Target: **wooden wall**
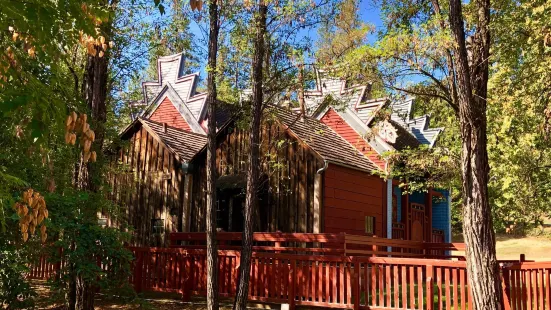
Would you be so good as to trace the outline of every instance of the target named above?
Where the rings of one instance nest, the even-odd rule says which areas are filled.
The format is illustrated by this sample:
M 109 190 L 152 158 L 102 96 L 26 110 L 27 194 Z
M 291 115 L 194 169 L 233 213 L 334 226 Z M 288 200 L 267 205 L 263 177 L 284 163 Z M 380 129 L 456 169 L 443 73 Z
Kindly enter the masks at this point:
M 156 121 L 160 123 L 165 123 L 170 126 L 192 132 L 192 129 L 173 104 L 167 96 L 161 103 L 150 117 L 151 120 Z
M 321 121 L 331 128 L 351 144 L 358 150 L 368 157 L 368 158 L 380 168 L 384 170 L 386 165 L 385 161 L 369 144 L 362 135 L 359 134 L 331 107 L 321 119 Z
M 365 235 L 365 216 L 374 216 L 376 219 L 375 228 L 377 236 L 383 236 L 386 229 L 385 222 L 386 205 L 385 199 L 386 191 L 385 182 L 379 177 L 367 173 L 336 165 L 330 164 L 325 173 L 324 182 L 323 217 L 324 229 L 324 233 L 338 233 L 342 232 L 359 235 Z
M 258 183 L 260 193 L 259 220 L 256 224 L 255 231 L 313 232 L 314 214 L 314 183 L 316 171 L 324 166 L 323 161 L 306 146 L 301 144 L 296 138 L 287 133 L 281 125 L 267 121 L 262 125 L 261 142 L 261 172 L 262 176 Z M 249 138 L 248 131 L 229 125 L 219 137 L 217 152 L 217 170 L 218 176 L 239 175 L 245 176 L 248 162 Z M 206 181 L 205 160 L 206 154 L 202 153 L 192 164 L 194 168 L 191 213 L 190 231 L 205 231 L 205 196 Z
M 128 224 L 134 228 L 132 244 L 139 246 L 157 246 L 168 245 L 168 233 L 181 230 L 181 222 L 179 217 L 170 215 L 172 209 L 177 210 L 177 214 L 182 214 L 183 177 L 179 163 L 171 153 L 148 132 L 138 124 L 136 130 L 130 133 L 126 145 L 118 150 L 118 154 L 111 157 L 109 184 L 113 189 L 110 198 L 114 201 L 123 206 L 123 212 L 126 217 Z M 152 234 L 151 220 L 155 218 L 164 219 L 164 234 Z M 109 223 L 113 226 L 117 223 Z

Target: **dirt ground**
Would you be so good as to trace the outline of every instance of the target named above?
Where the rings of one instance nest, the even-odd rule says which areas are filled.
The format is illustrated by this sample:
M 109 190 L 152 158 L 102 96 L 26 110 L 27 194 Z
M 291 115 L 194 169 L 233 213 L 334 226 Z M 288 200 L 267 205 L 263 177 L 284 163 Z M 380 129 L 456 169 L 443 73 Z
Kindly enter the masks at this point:
M 178 294 L 152 293 L 143 295 L 139 298 L 128 298 L 116 297 L 103 294 L 96 294 L 95 309 L 102 310 L 157 310 L 207 310 L 205 299 L 193 299 L 192 302 L 184 302 L 180 300 Z M 62 301 L 56 301 L 51 291 L 44 281 L 35 281 L 32 286 L 38 294 L 37 301 L 37 308 L 43 310 L 60 310 L 64 309 Z M 220 310 L 228 310 L 232 309 L 232 304 L 233 300 L 221 300 L 220 305 Z M 279 307 L 257 304 L 250 304 L 249 309 L 273 309 Z

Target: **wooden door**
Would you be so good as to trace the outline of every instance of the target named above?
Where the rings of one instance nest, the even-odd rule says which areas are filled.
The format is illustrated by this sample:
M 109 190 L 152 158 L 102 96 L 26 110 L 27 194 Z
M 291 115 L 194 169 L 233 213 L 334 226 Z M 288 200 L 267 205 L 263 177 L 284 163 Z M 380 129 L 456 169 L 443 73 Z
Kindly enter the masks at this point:
M 411 231 L 410 232 L 411 240 L 413 241 L 424 242 L 425 220 L 425 206 L 421 204 L 411 203 L 411 223 L 410 227 Z

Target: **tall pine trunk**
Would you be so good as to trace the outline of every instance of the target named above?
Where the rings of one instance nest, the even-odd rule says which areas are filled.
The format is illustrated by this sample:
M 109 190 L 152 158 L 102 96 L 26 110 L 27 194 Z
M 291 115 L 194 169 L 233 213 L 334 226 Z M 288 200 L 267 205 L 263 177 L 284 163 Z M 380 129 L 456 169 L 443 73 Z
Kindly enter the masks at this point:
M 466 245 L 466 256 L 470 287 L 474 308 L 478 310 L 495 310 L 502 309 L 503 297 L 500 281 L 499 267 L 496 258 L 495 238 L 488 195 L 489 169 L 487 147 L 487 123 L 486 114 L 487 106 L 488 62 L 490 46 L 490 34 L 489 30 L 490 14 L 490 0 L 477 0 L 477 23 L 471 46 L 467 47 L 466 43 L 461 0 L 450 0 L 450 26 L 456 43 L 455 52 L 455 65 L 457 77 L 458 100 L 460 127 L 462 139 L 462 164 L 464 217 L 463 222 L 463 232 Z
M 218 247 L 216 237 L 216 210 L 215 206 L 216 196 L 216 189 L 215 185 L 216 179 L 216 109 L 217 99 L 216 76 L 218 46 L 219 26 L 219 10 L 216 0 L 209 1 L 208 10 L 210 21 L 210 25 L 208 47 L 208 73 L 207 82 L 208 96 L 207 100 L 208 108 L 208 126 L 207 149 L 207 200 L 206 204 L 207 258 L 207 310 L 215 310 L 219 308 L 218 301 Z
M 109 49 L 105 49 L 101 46 L 96 46 L 96 55 L 87 55 L 84 75 L 82 81 L 82 97 L 91 113 L 91 118 L 96 138 L 92 147 L 100 157 L 105 137 L 105 126 L 107 119 L 107 101 L 109 74 Z M 76 270 L 72 270 L 73 275 L 69 282 L 69 298 L 68 302 L 70 310 L 94 310 L 94 299 L 97 288 L 87 280 L 76 274 Z M 100 183 L 100 169 L 95 166 L 81 162 L 82 166 L 75 170 L 75 176 L 76 186 L 80 188 L 95 192 L 99 189 Z M 106 0 L 105 5 L 110 9 L 110 16 L 108 21 L 102 24 L 101 29 L 101 33 L 105 38 L 105 42 L 109 42 L 111 38 L 115 10 L 118 4 L 118 0 Z
M 256 12 L 254 20 L 256 29 L 256 33 L 254 41 L 254 51 L 252 81 L 253 85 L 252 90 L 252 119 L 250 128 L 249 143 L 250 147 L 248 168 L 247 169 L 247 180 L 246 201 L 244 213 L 244 227 L 242 239 L 242 246 L 238 289 L 235 300 L 234 309 L 244 310 L 246 307 L 248 294 L 252 251 L 253 227 L 254 223 L 253 218 L 258 205 L 258 183 L 260 170 L 260 131 L 262 114 L 263 98 L 263 63 L 265 55 L 265 42 L 267 11 L 267 7 L 263 0 L 259 0 L 258 11 Z

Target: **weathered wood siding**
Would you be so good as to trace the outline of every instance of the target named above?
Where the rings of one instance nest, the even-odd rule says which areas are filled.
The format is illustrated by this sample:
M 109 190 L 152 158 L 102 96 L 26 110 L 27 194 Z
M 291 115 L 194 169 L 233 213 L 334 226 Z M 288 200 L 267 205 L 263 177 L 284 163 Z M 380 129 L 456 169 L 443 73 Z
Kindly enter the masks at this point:
M 148 132 L 142 126 L 128 137 L 127 144 L 119 149 L 118 154 L 111 157 L 111 167 L 109 180 L 112 191 L 110 198 L 117 203 L 123 206 L 123 211 L 129 225 L 134 228 L 132 244 L 142 246 L 157 246 L 168 245 L 168 233 L 182 230 L 179 216 L 172 216 L 170 210 L 177 211 L 177 215 L 182 215 L 182 199 L 183 177 L 179 163 L 171 153 Z M 164 233 L 156 234 L 152 232 L 152 219 L 162 219 L 164 224 Z
M 266 122 L 262 125 L 261 140 L 261 179 L 258 183 L 260 193 L 259 214 L 259 220 L 256 224 L 256 231 L 313 232 L 314 218 L 314 183 L 316 171 L 323 167 L 323 161 L 305 145 L 290 134 L 278 123 Z M 217 176 L 240 175 L 245 176 L 248 162 L 249 138 L 249 132 L 234 126 L 228 126 L 220 136 L 217 148 Z M 205 224 L 206 196 L 205 191 L 206 185 L 205 152 L 193 162 L 194 171 L 190 231 L 205 231 Z
M 385 203 L 385 190 L 384 181 L 379 177 L 371 174 L 340 166 L 330 164 L 328 168 L 325 172 L 325 180 L 323 206 L 323 220 L 325 233 L 338 233 L 343 232 L 358 235 L 365 235 L 365 216 L 374 216 L 376 221 L 375 226 L 376 236 L 383 236 L 386 229 L 384 216 L 386 208 Z

